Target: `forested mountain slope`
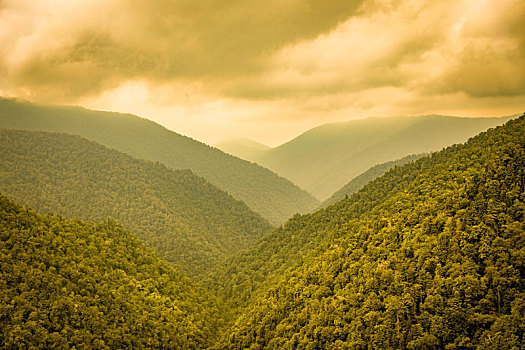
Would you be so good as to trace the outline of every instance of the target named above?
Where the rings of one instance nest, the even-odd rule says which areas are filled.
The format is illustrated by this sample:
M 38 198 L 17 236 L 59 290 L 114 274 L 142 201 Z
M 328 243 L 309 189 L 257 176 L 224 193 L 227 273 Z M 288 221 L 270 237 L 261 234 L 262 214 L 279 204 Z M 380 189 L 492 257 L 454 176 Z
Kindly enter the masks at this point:
M 314 256 L 328 247 L 334 234 L 341 234 L 335 229 L 351 220 L 358 218 L 363 214 L 384 202 L 390 196 L 404 190 L 416 177 L 436 164 L 444 161 L 454 149 L 449 148 L 445 151 L 434 154 L 430 157 L 424 157 L 415 162 L 391 169 L 384 175 L 372 181 L 359 191 L 346 199 L 307 215 L 297 215 L 290 219 L 285 224 L 266 235 L 258 242 L 250 248 L 231 257 L 211 270 L 204 283 L 231 306 L 238 310 L 248 305 L 278 281 L 288 269 L 300 264 L 310 256 Z
M 410 155 L 400 159 L 376 165 L 354 178 L 347 184 L 337 191 L 323 203 L 323 207 L 333 204 L 358 191 L 371 181 L 384 174 L 393 167 L 400 166 L 418 159 L 426 155 L 427 154 L 420 154 L 416 155 Z
M 325 124 L 310 130 L 282 145 L 264 152 L 261 156 L 252 160 L 297 184 L 321 200 L 325 200 L 331 195 L 355 177 L 375 165 L 401 158 L 408 155 L 437 151 L 452 144 L 464 142 L 469 138 L 491 127 L 502 124 L 511 118 L 465 118 L 430 115 L 418 117 L 371 118 L 340 123 Z
M 75 217 L 99 222 L 109 216 L 120 221 L 160 254 L 164 258 L 189 275 L 194 277 L 202 274 L 215 264 L 235 252 L 250 246 L 272 228 L 270 224 L 244 204 L 187 170 L 173 170 L 157 162 L 138 160 L 118 151 L 110 149 L 77 136 L 63 134 L 0 129 L 0 191 L 12 198 L 43 213 L 51 212 L 70 217 Z
M 275 224 L 280 224 L 296 213 L 305 213 L 319 206 L 319 202 L 310 195 L 287 180 L 262 167 L 229 155 L 217 149 L 171 131 L 151 121 L 133 115 L 95 111 L 77 107 L 54 107 L 38 105 L 0 98 L 0 128 L 49 131 L 64 132 L 81 136 L 109 147 L 117 149 L 137 158 L 161 162 L 169 167 L 177 169 L 190 169 L 224 191 L 228 192 L 235 198 L 243 201 L 251 208 Z
M 122 228 L 116 221 L 108 220 L 99 224 L 68 220 L 55 216 L 43 216 L 20 206 L 0 194 L 0 347 L 4 349 L 155 349 L 202 349 L 210 345 L 217 331 L 223 311 L 215 299 L 163 261 L 132 234 Z
M 239 318 L 217 347 L 221 349 L 253 348 L 276 349 L 298 348 L 303 349 L 519 349 L 524 345 L 525 323 L 525 115 L 500 127 L 481 134 L 463 145 L 455 146 L 402 167 L 396 167 L 351 197 L 313 215 L 297 216 L 283 228 L 289 236 L 325 229 L 322 242 L 324 248 L 304 258 L 300 265 L 284 274 L 279 283 L 271 288 Z M 392 190 L 382 191 L 380 186 L 375 189 L 387 197 L 366 208 L 356 199 L 397 172 L 400 183 L 409 183 Z M 419 164 L 423 168 L 418 174 L 398 172 L 401 168 L 412 169 Z M 348 209 L 354 205 L 353 215 Z

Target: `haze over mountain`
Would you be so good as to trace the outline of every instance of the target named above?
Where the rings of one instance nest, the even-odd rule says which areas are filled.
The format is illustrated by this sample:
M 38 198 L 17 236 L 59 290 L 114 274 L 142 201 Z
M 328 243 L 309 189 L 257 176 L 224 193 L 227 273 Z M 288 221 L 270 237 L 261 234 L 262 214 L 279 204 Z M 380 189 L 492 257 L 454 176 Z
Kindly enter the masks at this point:
M 297 184 L 314 195 L 319 199 L 324 200 L 355 177 L 375 165 L 401 158 L 408 155 L 436 151 L 453 144 L 462 142 L 484 130 L 502 124 L 511 117 L 491 118 L 464 118 L 433 115 L 416 117 L 371 118 L 340 123 L 325 124 L 310 130 L 284 144 L 263 152 L 251 160 L 266 167 Z
M 525 293 L 525 181 L 525 116 L 469 140 L 467 144 L 453 146 L 404 166 L 396 167 L 348 198 L 315 213 L 293 218 L 248 251 L 233 258 L 212 278 L 221 294 L 240 309 L 241 315 L 215 348 L 220 349 L 254 348 L 269 349 L 298 348 L 325 349 L 413 349 L 420 348 L 515 349 L 523 344 Z M 228 283 L 227 275 L 234 276 Z
M 120 221 L 140 238 L 180 270 L 193 277 L 201 276 L 215 264 L 236 252 L 249 247 L 271 229 L 270 224 L 247 206 L 188 170 L 173 170 L 157 162 L 139 160 L 116 150 L 110 149 L 77 136 L 62 134 L 0 129 L 0 191 L 12 198 L 43 213 L 51 212 L 69 217 L 97 221 L 111 217 Z
M 263 152 L 270 149 L 270 147 L 255 141 L 248 138 L 236 138 L 232 139 L 228 139 L 216 144 L 215 147 L 216 147 L 224 152 L 235 156 L 248 161 L 255 159 Z
M 287 180 L 262 167 L 229 155 L 217 149 L 171 131 L 149 120 L 126 114 L 93 111 L 76 107 L 61 107 L 43 106 L 7 99 L 0 98 L 0 128 L 64 132 L 80 136 L 126 153 L 136 158 L 159 161 L 169 167 L 177 169 L 190 169 L 224 191 L 228 192 L 235 198 L 243 201 L 251 208 L 274 224 L 280 224 L 295 213 L 305 213 L 317 207 L 320 203 L 309 194 Z
M 280 144 L 303 132 L 321 124 L 371 116 L 443 114 L 487 117 L 517 113 L 525 110 L 524 1 L 520 0 L 485 1 L 473 0 L 450 1 L 420 0 L 380 1 L 376 0 L 324 1 L 315 0 L 259 2 L 222 1 L 218 3 L 207 0 L 138 2 L 95 0 L 76 2 L 65 0 L 3 0 L 0 9 L 0 96 L 24 98 L 38 103 L 79 105 L 92 109 L 124 112 L 147 117 L 175 131 L 213 145 L 226 137 L 248 137 L 270 145 Z
M 394 167 L 403 165 L 428 155 L 429 154 L 420 154 L 416 155 L 411 155 L 392 161 L 376 165 L 352 179 L 349 183 L 345 185 L 337 191 L 323 203 L 323 207 L 333 204 L 358 191 L 370 182 L 381 176 Z

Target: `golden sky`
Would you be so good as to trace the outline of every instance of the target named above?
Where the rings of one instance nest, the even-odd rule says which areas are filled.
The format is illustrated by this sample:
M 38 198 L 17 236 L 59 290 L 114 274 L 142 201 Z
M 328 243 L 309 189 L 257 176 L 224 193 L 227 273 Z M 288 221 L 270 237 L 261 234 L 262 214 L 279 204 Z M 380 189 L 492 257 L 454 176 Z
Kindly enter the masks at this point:
M 521 0 L 244 0 L 158 0 L 154 1 L 106 0 L 0 0 L 0 95 L 53 104 L 74 104 L 96 109 L 133 113 L 156 121 L 173 130 L 212 144 L 225 138 L 238 136 L 249 137 L 270 145 L 279 144 L 316 125 L 371 116 L 415 115 L 433 113 L 469 116 L 496 116 L 525 112 L 525 1 Z

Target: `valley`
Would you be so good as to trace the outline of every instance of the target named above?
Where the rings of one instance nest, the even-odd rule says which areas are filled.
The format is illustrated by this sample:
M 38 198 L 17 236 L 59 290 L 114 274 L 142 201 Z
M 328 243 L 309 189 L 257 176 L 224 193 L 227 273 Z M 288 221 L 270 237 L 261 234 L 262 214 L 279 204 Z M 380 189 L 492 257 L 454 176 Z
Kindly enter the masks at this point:
M 525 173 L 525 115 L 441 151 L 404 157 L 374 166 L 334 193 L 321 209 L 294 215 L 277 228 L 247 205 L 190 170 L 173 169 L 158 161 L 142 160 L 76 135 L 50 132 L 48 121 L 18 130 L 0 129 L 0 158 L 2 294 L 11 302 L 2 305 L 3 345 L 54 346 L 105 348 L 152 347 L 199 349 L 368 348 L 447 348 L 461 341 L 468 348 L 491 346 L 510 349 L 521 344 L 524 293 Z M 17 125 L 5 115 L 0 119 Z M 28 131 L 39 127 L 46 131 Z

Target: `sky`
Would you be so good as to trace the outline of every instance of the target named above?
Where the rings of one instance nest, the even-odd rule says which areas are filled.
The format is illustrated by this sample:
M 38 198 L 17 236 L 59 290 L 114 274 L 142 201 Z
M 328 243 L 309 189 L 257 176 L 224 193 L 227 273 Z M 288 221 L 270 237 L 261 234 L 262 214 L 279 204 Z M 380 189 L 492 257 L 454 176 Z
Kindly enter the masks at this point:
M 0 0 L 0 95 L 42 103 L 78 105 L 94 109 L 133 113 L 155 121 L 173 130 L 210 144 L 234 137 L 248 137 L 271 146 L 282 143 L 317 125 L 374 116 L 441 114 L 465 116 L 499 116 L 525 112 L 525 1 L 521 0 L 232 0 L 162 0 L 148 1 L 116 0 Z

